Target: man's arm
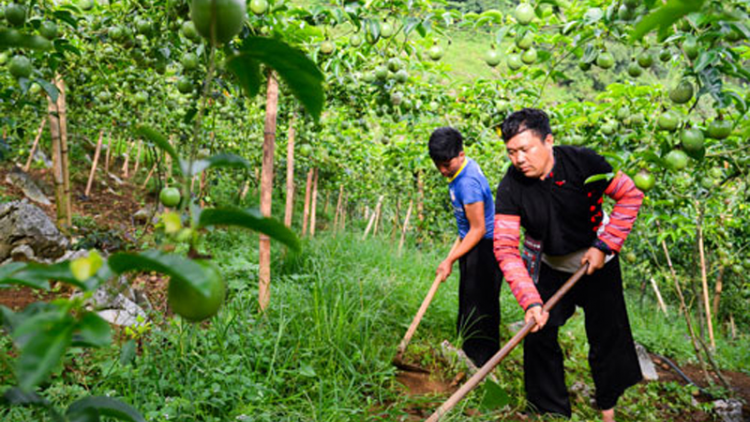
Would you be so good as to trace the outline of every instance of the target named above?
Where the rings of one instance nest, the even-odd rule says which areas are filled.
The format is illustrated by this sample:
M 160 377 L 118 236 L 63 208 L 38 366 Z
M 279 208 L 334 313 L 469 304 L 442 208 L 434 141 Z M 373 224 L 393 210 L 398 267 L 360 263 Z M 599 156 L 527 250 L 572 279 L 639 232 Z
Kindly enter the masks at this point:
M 460 242 L 457 247 L 453 248 L 446 259 L 438 266 L 436 273 L 443 274 L 443 281 L 450 276 L 454 262 L 474 248 L 486 233 L 484 213 L 484 201 L 474 203 L 464 205 L 464 209 L 469 222 L 470 228 L 467 234 Z
M 533 318 L 538 323 L 531 331 L 537 331 L 545 325 L 549 314 L 542 309 L 542 300 L 521 258 L 519 250 L 520 236 L 520 217 L 513 215 L 496 214 L 494 229 L 494 254 L 513 295 L 526 313 L 525 318 L 526 323 Z
M 604 193 L 616 201 L 608 223 L 601 234 L 596 240 L 594 244 L 586 253 L 582 259 L 582 264 L 589 261 L 589 268 L 586 274 L 591 274 L 604 266 L 606 253 L 619 252 L 622 247 L 634 224 L 644 197 L 643 193 L 635 187 L 634 182 L 625 173 L 619 172 L 608 186 Z

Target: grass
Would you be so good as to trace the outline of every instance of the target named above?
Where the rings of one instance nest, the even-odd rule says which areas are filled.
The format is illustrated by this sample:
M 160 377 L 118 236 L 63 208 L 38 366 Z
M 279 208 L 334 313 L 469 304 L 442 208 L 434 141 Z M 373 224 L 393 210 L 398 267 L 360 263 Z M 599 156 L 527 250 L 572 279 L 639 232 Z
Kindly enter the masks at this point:
M 177 319 L 157 320 L 151 331 L 137 337 L 139 354 L 131 363 L 120 361 L 120 347 L 94 352 L 72 351 L 65 368 L 57 373 L 43 395 L 61 407 L 87 394 L 117 396 L 138 408 L 149 421 L 336 421 L 403 420 L 409 410 L 437 408 L 443 397 L 410 398 L 400 393 L 390 359 L 433 278 L 434 268 L 446 250 L 407 248 L 403 256 L 397 256 L 391 243 L 384 239 L 361 241 L 358 232 L 334 236 L 327 232 L 306 242 L 303 253 L 292 257 L 279 248 L 274 255 L 271 307 L 265 316 L 259 315 L 257 305 L 257 236 L 238 231 L 214 231 L 206 237 L 204 247 L 212 253 L 224 272 L 230 290 L 227 304 L 210 324 L 192 325 Z M 444 338 L 458 344 L 454 329 L 457 298 L 457 278 L 454 274 L 439 291 L 410 348 L 411 354 L 426 364 L 435 363 L 434 351 Z M 643 384 L 629 390 L 622 401 L 622 421 L 657 421 L 691 406 L 690 389 L 668 384 Z M 655 317 L 651 303 L 637 305 L 629 301 L 636 341 L 683 361 L 691 354 L 679 322 Z M 580 381 L 591 387 L 583 322 L 580 312 L 561 331 L 561 342 L 568 355 L 568 386 Z M 496 372 L 512 400 L 510 407 L 495 414 L 507 418 L 524 406 L 521 350 L 515 350 Z M 720 343 L 720 360 L 731 368 L 747 364 L 741 350 L 748 350 L 746 345 Z M 522 313 L 505 285 L 502 291 L 503 326 L 520 319 Z M 589 420 L 597 416 L 584 393 L 573 393 L 575 420 Z M 16 408 L 0 410 L 4 421 L 48 420 L 41 413 Z M 447 421 L 485 421 L 483 416 L 468 417 L 460 409 L 475 408 L 481 400 L 482 392 L 472 394 Z M 666 397 L 672 408 L 655 413 L 656 405 Z M 7 370 L 1 369 L 0 384 L 11 382 Z M 451 378 L 457 371 L 442 364 L 445 377 Z M 3 336 L 0 345 L 6 351 L 10 346 Z M 503 338 L 510 336 L 503 327 Z

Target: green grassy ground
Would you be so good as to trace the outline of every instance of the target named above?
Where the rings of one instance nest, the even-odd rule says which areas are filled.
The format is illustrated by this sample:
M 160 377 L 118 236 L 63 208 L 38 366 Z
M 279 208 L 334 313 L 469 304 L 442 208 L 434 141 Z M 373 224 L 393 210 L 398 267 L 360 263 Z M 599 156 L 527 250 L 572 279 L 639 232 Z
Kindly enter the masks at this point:
M 433 277 L 434 268 L 445 251 L 407 248 L 400 257 L 387 238 L 361 241 L 359 233 L 334 236 L 327 232 L 306 243 L 303 254 L 286 257 L 281 249 L 275 252 L 271 306 L 265 317 L 257 314 L 257 236 L 238 231 L 216 232 L 208 235 L 205 245 L 224 271 L 229 288 L 229 302 L 209 324 L 190 325 L 177 320 L 155 320 L 148 331 L 136 336 L 138 355 L 131 363 L 121 362 L 120 346 L 90 354 L 74 349 L 64 370 L 55 375 L 43 395 L 60 406 L 86 394 L 103 394 L 120 397 L 138 408 L 149 421 L 332 421 L 407 420 L 408 415 L 433 410 L 446 397 L 410 397 L 403 394 L 396 381 L 396 369 L 389 364 L 396 348 Z M 458 371 L 437 359 L 435 351 L 444 338 L 458 344 L 454 328 L 457 297 L 456 275 L 444 283 L 411 345 L 409 358 L 439 369 L 437 376 L 451 379 Z M 621 402 L 621 421 L 671 420 L 673 415 L 692 407 L 690 390 L 673 384 L 643 384 L 629 390 Z M 645 302 L 641 308 L 633 297 L 629 304 L 636 340 L 683 362 L 690 358 L 690 348 L 679 320 L 657 317 L 652 303 Z M 583 319 L 579 313 L 561 330 L 561 341 L 568 354 L 568 384 L 592 385 L 588 370 Z M 510 417 L 524 407 L 521 354 L 518 349 L 496 372 L 511 401 L 510 407 L 493 412 L 496 417 Z M 718 353 L 723 364 L 732 369 L 748 368 L 747 337 L 742 344 L 721 342 Z M 521 319 L 521 311 L 505 286 L 502 293 L 503 337 L 508 338 L 507 324 Z M 478 407 L 484 393 L 473 393 L 447 421 L 487 421 L 487 414 L 467 416 L 466 410 Z M 575 420 L 591 420 L 597 416 L 584 393 L 573 393 Z M 0 408 L 3 421 L 45 420 L 44 415 L 26 410 Z M 0 384 L 10 381 L 6 369 L 2 369 Z

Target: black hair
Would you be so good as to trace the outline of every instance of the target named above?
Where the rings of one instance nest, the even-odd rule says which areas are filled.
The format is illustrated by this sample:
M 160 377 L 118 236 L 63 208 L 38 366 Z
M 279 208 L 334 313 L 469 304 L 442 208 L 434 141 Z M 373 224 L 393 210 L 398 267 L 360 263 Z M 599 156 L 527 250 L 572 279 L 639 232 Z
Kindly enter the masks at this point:
M 428 146 L 430 158 L 436 162 L 443 162 L 457 157 L 462 150 L 463 152 L 463 139 L 461 133 L 457 130 L 451 127 L 441 127 L 435 130 L 434 130 L 430 137 Z
M 501 127 L 503 140 L 507 143 L 511 139 L 520 133 L 527 130 L 533 131 L 537 135 L 543 140 L 547 135 L 551 134 L 551 130 L 548 115 L 543 111 L 539 109 L 529 108 L 524 108 L 509 115 L 503 122 Z

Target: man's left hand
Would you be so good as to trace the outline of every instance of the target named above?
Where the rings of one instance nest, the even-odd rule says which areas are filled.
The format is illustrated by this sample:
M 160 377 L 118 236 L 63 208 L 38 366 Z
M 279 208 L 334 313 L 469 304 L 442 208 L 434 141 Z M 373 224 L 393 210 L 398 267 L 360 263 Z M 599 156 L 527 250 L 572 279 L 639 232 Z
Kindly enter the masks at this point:
M 594 247 L 590 247 L 583 257 L 582 256 L 581 265 L 587 262 L 590 263 L 586 273 L 587 275 L 591 275 L 597 270 L 601 269 L 605 263 L 605 256 L 604 252 Z
M 452 267 L 453 263 L 450 259 L 446 259 L 440 263 L 438 267 L 436 272 L 438 276 L 439 275 L 442 274 L 443 280 L 441 281 L 444 281 L 449 277 L 452 272 Z

